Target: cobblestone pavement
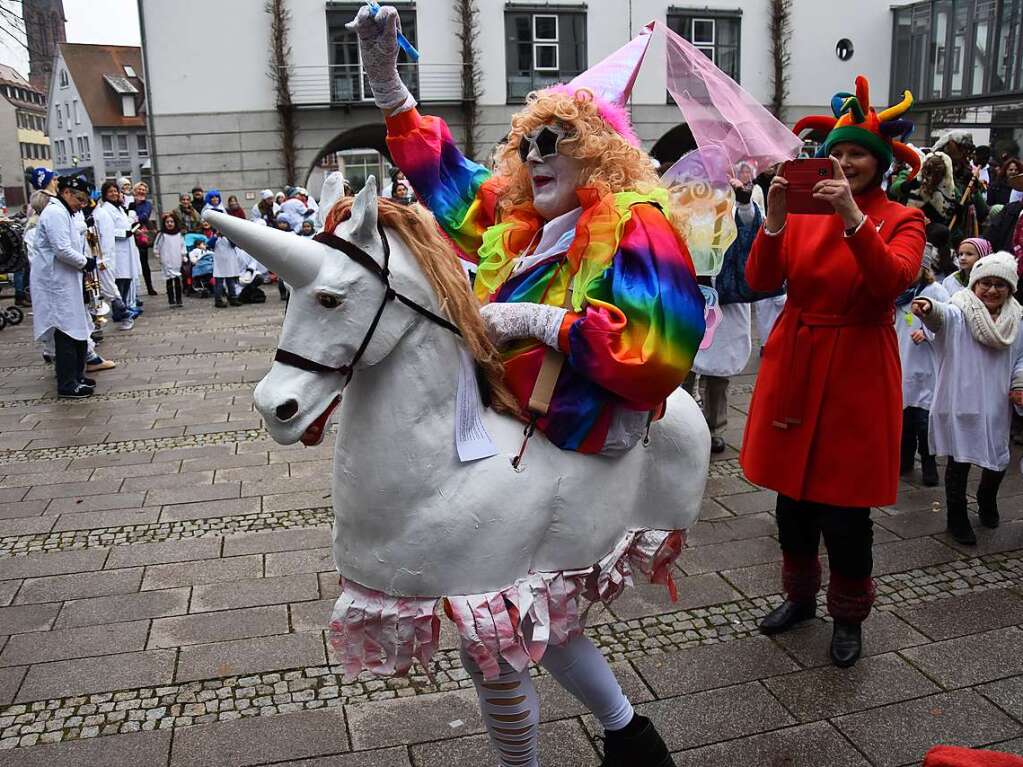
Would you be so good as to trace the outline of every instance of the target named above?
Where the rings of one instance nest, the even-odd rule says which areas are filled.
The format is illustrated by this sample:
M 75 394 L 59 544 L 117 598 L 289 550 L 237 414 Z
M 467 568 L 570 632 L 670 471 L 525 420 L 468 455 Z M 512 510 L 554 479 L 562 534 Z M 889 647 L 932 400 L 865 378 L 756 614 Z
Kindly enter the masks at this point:
M 282 313 L 275 295 L 266 305 L 214 311 L 209 301 L 190 300 L 181 312 L 170 312 L 154 297 L 134 332 L 109 331 L 100 352 L 120 363 L 116 370 L 96 374 L 99 395 L 81 403 L 56 400 L 51 371 L 34 351 L 29 323 L 0 333 L 0 762 L 6 765 L 301 765 L 305 767 L 411 767 L 495 764 L 448 624 L 430 678 L 420 668 L 406 680 L 344 679 L 328 652 L 324 629 L 337 588 L 330 550 L 330 437 L 318 448 L 285 448 L 270 441 L 252 407 L 251 392 L 271 360 Z M 1002 489 L 1003 526 L 978 532 L 979 546 L 963 548 L 943 535 L 943 491 L 904 481 L 896 506 L 874 511 L 878 607 L 865 627 L 866 656 L 853 670 L 839 671 L 826 662 L 830 627 L 824 618 L 772 640 L 756 633 L 757 620 L 781 600 L 772 495 L 744 481 L 735 455 L 754 378 L 752 369 L 733 382 L 729 449 L 712 463 L 703 515 L 679 564 L 680 600 L 673 604 L 654 586 L 638 586 L 610 607 L 592 610 L 589 630 L 640 711 L 654 718 L 681 765 L 918 765 L 929 745 L 946 742 L 1023 752 L 1023 478 L 1013 468 Z M 543 705 L 543 764 L 553 767 L 599 764 L 599 726 L 545 674 L 536 674 Z

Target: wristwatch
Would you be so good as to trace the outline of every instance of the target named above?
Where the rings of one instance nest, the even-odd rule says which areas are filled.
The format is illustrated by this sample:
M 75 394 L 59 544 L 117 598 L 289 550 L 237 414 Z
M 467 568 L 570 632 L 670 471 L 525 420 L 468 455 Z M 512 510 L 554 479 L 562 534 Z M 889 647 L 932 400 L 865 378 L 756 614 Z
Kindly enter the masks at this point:
M 858 230 L 862 227 L 866 220 L 866 216 L 863 215 L 860 222 L 856 226 L 848 228 L 844 230 L 845 237 L 851 237 L 855 235 Z

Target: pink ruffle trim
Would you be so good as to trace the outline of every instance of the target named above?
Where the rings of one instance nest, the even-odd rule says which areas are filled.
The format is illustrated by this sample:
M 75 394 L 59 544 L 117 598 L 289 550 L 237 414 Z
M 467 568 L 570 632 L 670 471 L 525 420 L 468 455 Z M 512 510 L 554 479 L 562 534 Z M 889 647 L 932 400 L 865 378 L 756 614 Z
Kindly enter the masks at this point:
M 678 597 L 670 567 L 681 552 L 685 540 L 684 531 L 637 530 L 625 534 L 612 551 L 587 570 L 535 573 L 498 592 L 441 598 L 393 597 L 342 578 L 342 592 L 334 607 L 330 623 L 330 641 L 347 678 L 354 678 L 364 671 L 380 676 L 407 675 L 415 658 L 429 672 L 431 660 L 439 645 L 440 620 L 435 610 L 440 602 L 456 625 L 464 647 L 488 679 L 498 676 L 500 659 L 519 671 L 542 657 L 549 643 L 560 644 L 583 631 L 588 608 L 597 601 L 607 605 L 620 595 L 638 573 L 666 586 L 673 601 Z

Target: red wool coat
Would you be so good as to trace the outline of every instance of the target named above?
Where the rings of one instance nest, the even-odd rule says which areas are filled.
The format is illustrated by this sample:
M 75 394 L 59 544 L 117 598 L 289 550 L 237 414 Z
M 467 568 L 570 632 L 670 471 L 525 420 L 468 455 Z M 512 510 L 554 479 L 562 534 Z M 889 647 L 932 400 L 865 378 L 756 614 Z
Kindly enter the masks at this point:
M 926 240 L 923 213 L 890 201 L 880 188 L 855 198 L 867 219 L 854 236 L 846 238 L 840 216 L 789 215 L 783 231 L 773 238 L 760 231 L 745 269 L 747 281 L 755 291 L 775 290 L 787 281 L 788 301 L 765 346 L 749 412 L 740 461 L 749 480 L 792 498 L 839 506 L 862 507 L 887 505 L 896 502 L 902 412 L 900 359 L 893 322 L 895 298 L 916 279 Z

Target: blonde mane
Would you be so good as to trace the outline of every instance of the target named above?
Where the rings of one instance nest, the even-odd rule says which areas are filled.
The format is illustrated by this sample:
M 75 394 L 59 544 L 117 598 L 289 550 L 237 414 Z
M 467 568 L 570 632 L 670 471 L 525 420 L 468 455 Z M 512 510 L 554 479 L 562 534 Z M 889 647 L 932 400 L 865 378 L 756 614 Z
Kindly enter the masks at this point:
M 378 216 L 383 225 L 397 232 L 413 255 L 438 299 L 441 311 L 460 329 L 464 343 L 484 373 L 490 388 L 492 406 L 496 411 L 519 415 L 519 405 L 504 381 L 504 369 L 499 352 L 487 336 L 477 300 L 474 296 L 452 245 L 443 237 L 433 217 L 419 205 L 405 206 L 384 198 L 378 198 Z M 350 216 L 354 198 L 348 197 L 340 200 L 332 207 L 325 223 L 325 231 L 332 231 Z

